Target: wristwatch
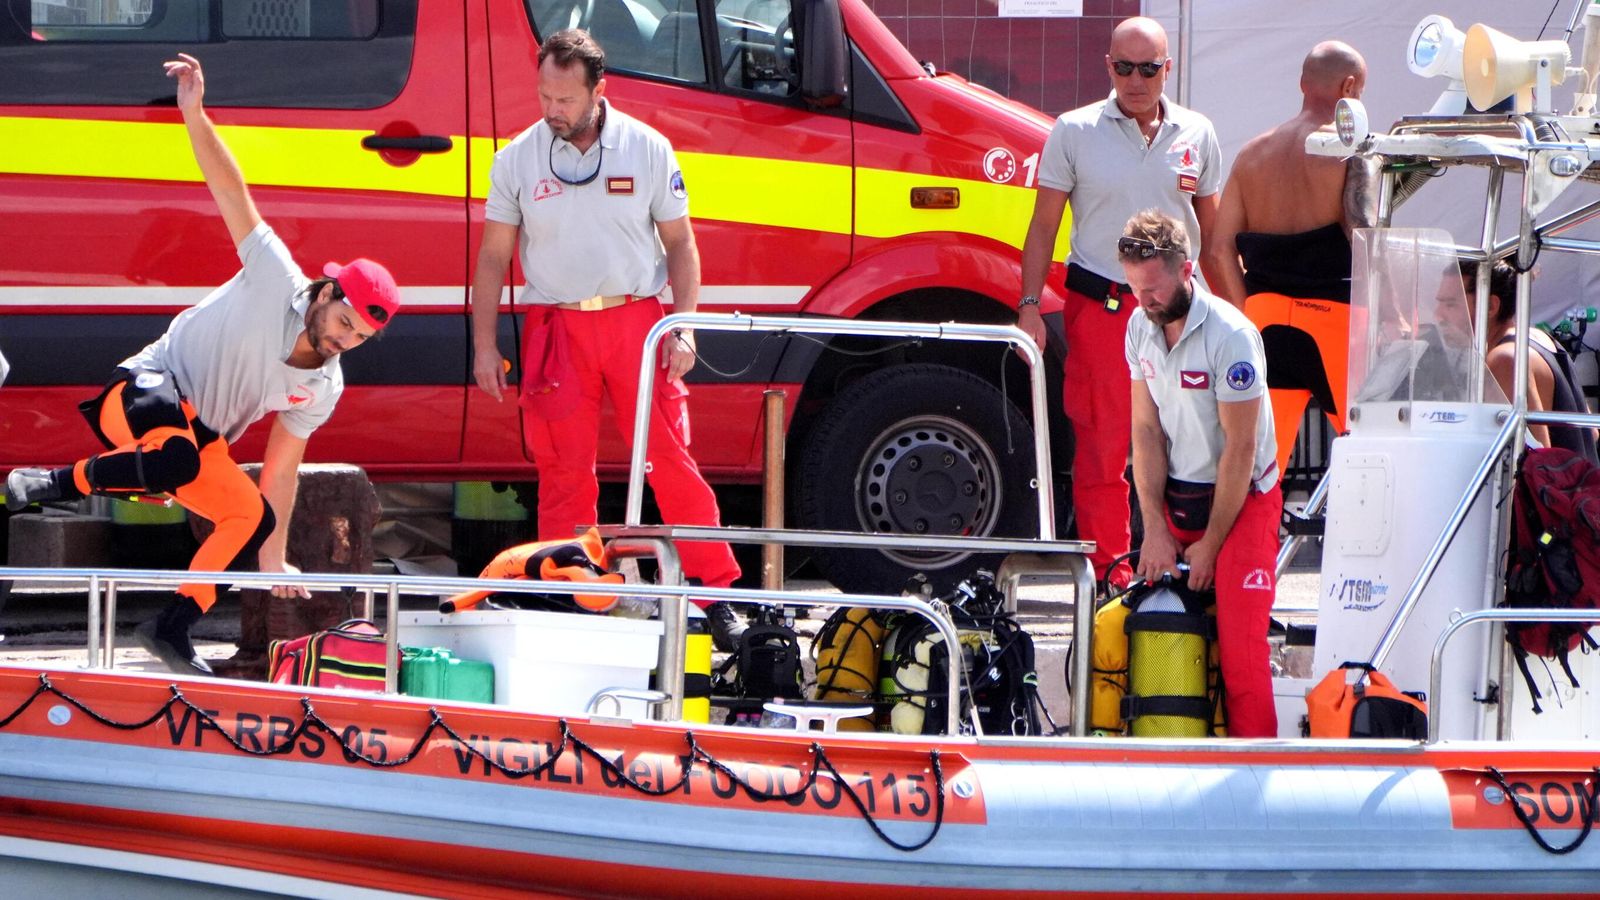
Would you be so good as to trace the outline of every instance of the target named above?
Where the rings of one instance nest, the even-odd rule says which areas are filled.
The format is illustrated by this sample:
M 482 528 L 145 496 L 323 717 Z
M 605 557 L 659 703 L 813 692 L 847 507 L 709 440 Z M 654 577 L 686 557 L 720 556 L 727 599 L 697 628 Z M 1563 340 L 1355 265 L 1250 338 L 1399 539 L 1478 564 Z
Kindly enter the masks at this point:
M 1034 306 L 1038 306 L 1040 302 L 1040 298 L 1036 295 L 1027 295 L 1020 298 L 1017 305 L 1019 312 L 1023 307 Z

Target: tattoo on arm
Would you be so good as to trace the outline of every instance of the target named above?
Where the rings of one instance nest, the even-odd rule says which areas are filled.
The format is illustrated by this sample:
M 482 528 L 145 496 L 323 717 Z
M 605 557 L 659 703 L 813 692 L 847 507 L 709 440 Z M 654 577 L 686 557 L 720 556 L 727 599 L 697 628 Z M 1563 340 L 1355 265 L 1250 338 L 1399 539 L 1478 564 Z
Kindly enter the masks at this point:
M 1377 161 L 1356 155 L 1347 161 L 1345 186 L 1343 197 L 1343 210 L 1346 227 L 1351 229 L 1377 226 L 1377 204 L 1380 176 Z

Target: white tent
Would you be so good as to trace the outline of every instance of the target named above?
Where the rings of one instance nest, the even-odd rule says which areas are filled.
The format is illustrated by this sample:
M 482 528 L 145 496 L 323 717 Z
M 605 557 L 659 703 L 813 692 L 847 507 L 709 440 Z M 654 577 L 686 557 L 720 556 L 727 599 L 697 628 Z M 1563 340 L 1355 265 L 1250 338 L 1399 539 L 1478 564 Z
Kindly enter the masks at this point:
M 1410 72 L 1404 56 L 1411 31 L 1422 18 L 1433 13 L 1449 16 L 1461 30 L 1479 21 L 1522 40 L 1562 38 L 1575 0 L 1440 0 L 1436 5 L 1392 0 L 1342 0 L 1319 3 L 1289 0 L 1199 0 L 1192 3 L 1189 104 L 1211 118 L 1216 125 L 1225 160 L 1231 161 L 1244 141 L 1293 115 L 1299 108 L 1298 74 L 1305 54 L 1320 40 L 1340 39 L 1354 46 L 1368 61 L 1369 77 L 1364 99 L 1374 129 L 1383 129 L 1403 115 L 1425 114 L 1446 85 L 1441 79 L 1424 79 Z M 1425 187 L 1394 216 L 1397 225 L 1431 225 L 1450 229 L 1459 243 L 1478 244 L 1486 175 L 1476 169 L 1456 171 Z M 1573 306 L 1600 306 L 1600 258 L 1552 252 L 1541 255 L 1534 291 L 1534 320 L 1552 322 Z M 1146 13 L 1163 22 L 1173 39 L 1173 54 L 1178 56 L 1178 0 L 1145 0 Z M 1552 214 L 1593 198 L 1593 192 L 1579 187 L 1568 193 Z M 1557 110 L 1570 109 L 1574 78 L 1555 90 Z M 1515 234 L 1515 215 L 1509 212 L 1502 217 L 1500 237 Z M 1572 40 L 1574 66 L 1581 54 L 1582 26 Z M 1591 224 L 1573 234 L 1600 238 L 1600 225 Z M 1519 182 L 1507 181 L 1508 196 L 1514 196 Z M 1168 96 L 1176 96 L 1176 80 L 1168 83 Z M 1591 344 L 1600 342 L 1599 327 L 1590 336 Z

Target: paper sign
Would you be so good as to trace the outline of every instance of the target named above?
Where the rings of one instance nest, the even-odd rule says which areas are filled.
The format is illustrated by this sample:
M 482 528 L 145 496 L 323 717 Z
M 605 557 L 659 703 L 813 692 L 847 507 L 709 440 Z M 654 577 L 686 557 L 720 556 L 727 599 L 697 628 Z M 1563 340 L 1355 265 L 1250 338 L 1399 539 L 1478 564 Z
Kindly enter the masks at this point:
M 998 16 L 1003 17 L 1083 17 L 1083 0 L 999 0 Z

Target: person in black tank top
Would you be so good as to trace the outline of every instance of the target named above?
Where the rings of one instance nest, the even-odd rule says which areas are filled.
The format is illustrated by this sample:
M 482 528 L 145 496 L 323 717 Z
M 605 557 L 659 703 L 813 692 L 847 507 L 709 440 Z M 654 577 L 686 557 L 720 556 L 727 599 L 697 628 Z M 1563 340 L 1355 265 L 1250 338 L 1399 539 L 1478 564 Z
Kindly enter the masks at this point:
M 1589 412 L 1582 387 L 1576 378 L 1571 359 L 1564 349 L 1541 331 L 1534 329 L 1529 338 L 1528 409 L 1561 412 Z M 1491 268 L 1486 362 L 1507 397 L 1513 392 L 1515 335 L 1514 322 L 1515 272 L 1506 263 L 1498 262 Z M 1569 425 L 1531 425 L 1529 430 L 1541 444 L 1567 449 L 1599 464 L 1595 428 Z M 1475 261 L 1463 261 L 1461 269 L 1469 316 L 1475 320 L 1474 306 L 1478 265 Z

